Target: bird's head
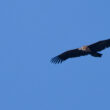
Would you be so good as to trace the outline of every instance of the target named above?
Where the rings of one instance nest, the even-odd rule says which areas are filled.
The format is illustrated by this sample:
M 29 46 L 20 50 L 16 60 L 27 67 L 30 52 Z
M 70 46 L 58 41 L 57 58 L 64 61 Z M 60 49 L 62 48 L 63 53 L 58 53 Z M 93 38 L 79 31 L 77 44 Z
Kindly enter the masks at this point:
M 85 46 L 81 47 L 81 49 L 86 51 L 88 48 L 88 46 Z
M 84 46 L 80 48 L 78 49 L 80 50 L 90 52 L 91 51 L 88 46 Z

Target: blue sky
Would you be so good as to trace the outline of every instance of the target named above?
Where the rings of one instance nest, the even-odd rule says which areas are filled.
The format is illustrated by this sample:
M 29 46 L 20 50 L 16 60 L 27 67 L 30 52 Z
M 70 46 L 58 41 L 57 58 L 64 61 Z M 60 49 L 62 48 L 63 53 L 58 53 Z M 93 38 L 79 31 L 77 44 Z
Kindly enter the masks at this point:
M 106 39 L 110 38 L 110 1 L 108 0 L 2 0 L 0 3 L 0 61 L 0 109 L 3 110 L 110 110 L 110 63 L 109 59 L 110 55 L 110 48 L 101 52 L 104 53 L 103 58 L 94 58 L 90 56 L 82 57 L 68 60 L 60 65 L 55 65 L 50 63 L 50 59 L 55 56 L 67 50 L 79 47 L 93 43 L 97 41 Z

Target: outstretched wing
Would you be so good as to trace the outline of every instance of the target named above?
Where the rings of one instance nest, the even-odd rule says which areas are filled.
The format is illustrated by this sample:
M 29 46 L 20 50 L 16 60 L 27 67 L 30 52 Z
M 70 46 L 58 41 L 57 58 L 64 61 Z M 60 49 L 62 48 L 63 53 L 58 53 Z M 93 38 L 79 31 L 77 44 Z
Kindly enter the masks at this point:
M 88 46 L 91 50 L 96 52 L 99 51 L 104 50 L 106 48 L 110 47 L 110 39 L 108 39 L 106 40 L 100 41 L 95 43 Z
M 57 63 L 61 63 L 65 60 L 69 58 L 78 57 L 83 56 L 88 54 L 90 53 L 77 49 L 73 49 L 75 50 L 70 50 L 63 53 L 51 59 L 51 62 L 56 64 Z

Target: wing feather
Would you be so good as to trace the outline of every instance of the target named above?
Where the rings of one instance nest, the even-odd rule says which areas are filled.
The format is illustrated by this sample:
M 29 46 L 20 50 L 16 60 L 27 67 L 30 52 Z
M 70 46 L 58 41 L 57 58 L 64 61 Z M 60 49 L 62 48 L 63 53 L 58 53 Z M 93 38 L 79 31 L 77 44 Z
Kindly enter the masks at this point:
M 110 47 L 110 39 L 108 39 L 106 40 L 100 41 L 95 43 L 88 46 L 92 51 L 96 51 L 95 52 L 104 50 L 106 48 Z
M 63 53 L 51 59 L 51 62 L 56 64 L 57 63 L 61 63 L 65 60 L 69 58 L 78 57 L 83 56 L 88 54 L 90 53 L 77 49 L 73 49 L 75 50 L 70 50 Z

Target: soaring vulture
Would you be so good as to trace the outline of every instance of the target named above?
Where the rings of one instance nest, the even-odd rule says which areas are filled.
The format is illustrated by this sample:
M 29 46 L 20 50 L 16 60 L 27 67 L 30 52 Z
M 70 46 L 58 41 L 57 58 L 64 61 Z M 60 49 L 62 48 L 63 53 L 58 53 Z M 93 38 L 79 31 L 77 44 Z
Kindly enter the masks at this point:
M 78 57 L 88 55 L 90 55 L 94 57 L 101 57 L 102 55 L 102 54 L 98 52 L 101 51 L 105 49 L 106 48 L 110 47 L 110 39 L 106 39 L 108 40 L 103 40 L 90 45 L 84 46 L 80 48 L 78 48 L 71 50 L 65 52 L 51 59 L 51 62 L 56 64 L 57 63 L 61 63 L 67 59 L 70 58 Z

